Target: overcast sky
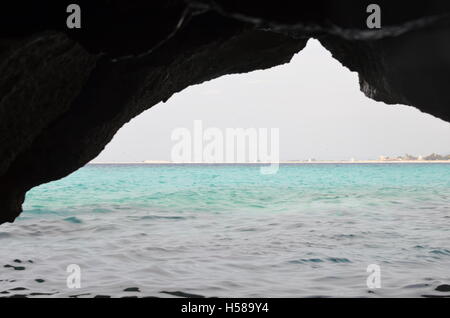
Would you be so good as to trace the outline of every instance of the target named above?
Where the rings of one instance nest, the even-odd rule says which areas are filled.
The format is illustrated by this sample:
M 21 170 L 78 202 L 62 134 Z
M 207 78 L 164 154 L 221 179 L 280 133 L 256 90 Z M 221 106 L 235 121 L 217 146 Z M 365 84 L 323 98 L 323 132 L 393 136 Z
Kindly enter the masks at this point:
M 450 154 L 450 124 L 407 106 L 391 106 L 368 99 L 359 90 L 357 73 L 353 73 L 343 67 L 315 40 L 310 40 L 306 48 L 294 57 L 290 63 L 267 70 L 235 75 L 229 75 L 203 84 L 190 87 L 172 97 L 168 102 L 158 104 L 140 115 L 124 126 L 94 162 L 140 162 L 146 160 L 170 160 L 172 146 L 176 143 L 170 139 L 172 131 L 179 127 L 193 128 L 193 120 L 202 120 L 204 127 L 231 128 L 280 128 L 280 160 L 303 160 L 313 158 L 320 160 L 377 159 L 380 155 L 395 156 L 407 153 L 415 155 L 427 155 L 434 152 L 444 154 Z

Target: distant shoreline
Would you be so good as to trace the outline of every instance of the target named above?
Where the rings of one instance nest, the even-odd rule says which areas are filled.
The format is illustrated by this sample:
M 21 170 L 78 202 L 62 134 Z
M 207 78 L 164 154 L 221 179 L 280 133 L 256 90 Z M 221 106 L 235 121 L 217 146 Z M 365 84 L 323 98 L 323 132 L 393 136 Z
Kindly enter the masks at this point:
M 399 161 L 391 160 L 393 161 L 385 160 L 366 160 L 344 161 L 339 161 L 325 160 L 321 161 L 281 161 L 277 163 L 263 162 L 259 162 L 225 163 L 197 163 L 193 162 L 189 163 L 179 163 L 167 161 L 155 161 L 133 162 L 91 162 L 87 165 L 268 165 L 272 164 L 289 165 L 297 165 L 320 164 L 443 164 L 450 164 L 450 160 L 397 160 Z

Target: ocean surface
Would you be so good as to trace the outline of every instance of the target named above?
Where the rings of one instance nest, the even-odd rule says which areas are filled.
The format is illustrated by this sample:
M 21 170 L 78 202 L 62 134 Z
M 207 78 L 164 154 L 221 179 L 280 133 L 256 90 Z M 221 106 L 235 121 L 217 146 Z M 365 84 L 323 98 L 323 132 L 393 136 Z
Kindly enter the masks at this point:
M 37 187 L 27 194 L 22 216 L 13 224 L 0 225 L 0 296 L 31 297 L 180 297 L 188 296 L 229 297 L 450 297 L 450 164 L 309 164 L 305 165 L 282 165 L 276 175 L 261 175 L 258 166 L 244 165 L 233 166 L 133 165 L 89 165 L 61 180 Z M 366 270 L 371 263 L 380 266 L 381 288 L 369 289 L 366 282 L 369 274 Z M 72 263 L 80 267 L 80 288 L 70 288 L 73 276 L 67 269 Z

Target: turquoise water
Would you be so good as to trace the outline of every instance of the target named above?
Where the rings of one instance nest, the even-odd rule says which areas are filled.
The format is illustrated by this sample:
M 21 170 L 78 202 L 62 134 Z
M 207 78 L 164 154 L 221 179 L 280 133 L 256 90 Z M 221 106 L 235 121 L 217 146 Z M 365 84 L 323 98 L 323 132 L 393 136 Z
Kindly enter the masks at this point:
M 309 164 L 305 165 L 282 165 L 276 175 L 260 175 L 258 166 L 108 165 L 88 165 L 64 179 L 37 187 L 27 194 L 23 215 L 14 223 L 0 226 L 0 291 L 5 295 L 93 297 L 97 295 L 120 296 L 174 296 L 179 295 L 273 297 L 345 296 L 352 297 L 449 296 L 450 272 L 450 164 Z M 381 288 L 372 290 L 366 286 L 368 264 L 378 264 L 381 269 Z M 78 264 L 81 269 L 81 289 L 71 289 L 66 286 L 68 264 Z

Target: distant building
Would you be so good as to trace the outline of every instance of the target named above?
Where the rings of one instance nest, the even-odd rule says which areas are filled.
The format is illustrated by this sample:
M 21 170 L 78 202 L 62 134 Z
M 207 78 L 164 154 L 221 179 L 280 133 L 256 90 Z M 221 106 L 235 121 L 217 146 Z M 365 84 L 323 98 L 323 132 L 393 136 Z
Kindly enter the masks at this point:
M 413 161 L 417 160 L 418 158 L 412 155 L 406 154 L 403 158 L 404 160 Z
M 425 160 L 435 161 L 438 160 L 445 160 L 445 157 L 442 156 L 438 154 L 434 153 L 430 155 L 426 157 L 425 156 Z

